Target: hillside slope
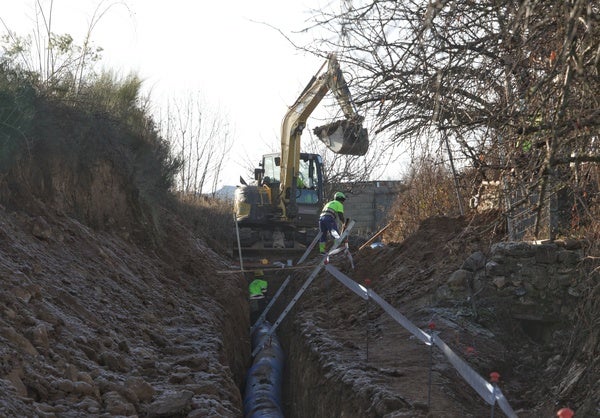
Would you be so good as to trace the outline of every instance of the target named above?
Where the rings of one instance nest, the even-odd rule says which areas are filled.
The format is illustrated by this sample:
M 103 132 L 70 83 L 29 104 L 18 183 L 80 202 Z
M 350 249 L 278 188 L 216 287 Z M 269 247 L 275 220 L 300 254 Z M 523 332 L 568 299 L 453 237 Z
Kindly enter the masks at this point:
M 0 184 L 0 416 L 78 417 L 83 416 L 240 416 L 243 379 L 249 357 L 250 341 L 243 339 L 249 327 L 245 284 L 236 278 L 225 280 L 214 273 L 224 268 L 223 261 L 173 215 L 166 190 L 164 145 L 150 133 L 147 138 L 138 136 L 127 125 L 102 113 L 87 112 L 35 97 L 23 109 L 21 136 L 2 128 L 2 174 Z
M 213 274 L 219 266 L 218 258 L 200 242 L 187 235 L 182 227 L 173 221 L 170 225 L 169 239 L 164 242 L 160 251 L 149 251 L 115 234 L 95 232 L 75 219 L 48 210 L 44 215 L 8 211 L 3 208 L 0 212 L 0 260 L 2 315 L 0 321 L 2 398 L 0 402 L 0 416 L 44 416 L 46 412 L 68 417 L 94 414 L 158 416 L 178 414 L 195 408 L 203 412 L 200 416 L 239 416 L 241 400 L 238 387 L 241 383 L 249 348 L 248 341 L 239 341 L 231 334 L 243 335 L 245 312 L 231 308 L 236 305 L 243 307 L 243 287 L 235 283 L 225 284 Z

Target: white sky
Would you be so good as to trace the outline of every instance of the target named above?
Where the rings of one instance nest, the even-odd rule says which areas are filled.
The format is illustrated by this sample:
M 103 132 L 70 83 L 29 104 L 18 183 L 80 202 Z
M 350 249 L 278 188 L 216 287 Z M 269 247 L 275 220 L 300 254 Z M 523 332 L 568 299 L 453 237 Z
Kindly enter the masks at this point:
M 301 40 L 290 32 L 305 28 L 310 9 L 323 9 L 327 4 L 327 0 L 209 0 L 54 0 L 52 32 L 71 34 L 79 45 L 83 40 L 95 9 L 100 3 L 103 10 L 111 6 L 94 29 L 91 37 L 95 45 L 103 48 L 102 66 L 126 74 L 134 70 L 145 82 L 145 90 L 151 92 L 152 102 L 159 106 L 168 99 L 184 98 L 198 93 L 210 104 L 221 111 L 235 127 L 235 147 L 239 150 L 232 154 L 231 160 L 222 177 L 222 184 L 236 185 L 240 175 L 247 177 L 248 158 L 256 166 L 262 154 L 272 152 L 278 148 L 280 125 L 285 112 L 323 62 L 321 58 L 301 54 L 276 30 L 260 22 L 279 28 L 304 44 L 307 38 Z M 34 0 L 3 0 L 1 15 L 7 27 L 21 35 L 30 34 L 34 26 Z M 46 10 L 51 0 L 39 0 Z

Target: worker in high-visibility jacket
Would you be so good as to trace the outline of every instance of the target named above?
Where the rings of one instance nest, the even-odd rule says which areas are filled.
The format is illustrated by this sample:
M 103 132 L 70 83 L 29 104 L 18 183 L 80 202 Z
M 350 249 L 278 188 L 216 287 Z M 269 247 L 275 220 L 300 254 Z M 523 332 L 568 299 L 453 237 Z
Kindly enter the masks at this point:
M 319 243 L 319 250 L 321 254 L 325 254 L 326 244 L 328 235 L 332 235 L 334 239 L 338 239 L 340 235 L 337 222 L 339 220 L 342 224 L 345 222 L 344 213 L 344 204 L 346 197 L 344 193 L 340 192 L 336 192 L 333 200 L 329 202 L 324 206 L 319 219 L 319 227 L 322 234 Z
M 264 273 L 261 269 L 254 271 L 254 277 L 249 285 L 249 289 L 251 324 L 254 324 L 266 306 L 266 296 L 268 288 L 268 282 L 264 278 Z

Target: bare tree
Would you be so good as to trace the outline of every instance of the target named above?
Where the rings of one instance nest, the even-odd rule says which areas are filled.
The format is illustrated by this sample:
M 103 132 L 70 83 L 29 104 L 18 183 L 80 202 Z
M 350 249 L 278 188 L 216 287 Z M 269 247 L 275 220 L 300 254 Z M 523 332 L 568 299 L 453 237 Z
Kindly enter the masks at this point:
M 569 164 L 596 163 L 600 160 L 599 140 L 600 121 L 599 90 L 600 30 L 598 26 L 600 3 L 595 1 L 572 0 L 557 2 L 529 0 L 476 1 L 472 0 L 404 1 L 400 2 L 388 0 L 343 1 L 341 11 L 319 11 L 314 24 L 334 34 L 309 47 L 322 54 L 335 49 L 346 67 L 353 67 L 355 102 L 368 109 L 376 131 L 390 141 L 417 150 L 423 142 L 446 142 L 445 151 L 460 165 L 468 164 L 478 169 L 481 177 L 503 178 L 509 191 L 518 186 L 522 193 L 511 196 L 510 209 L 530 203 L 533 194 L 537 200 L 532 209 L 537 214 L 536 237 L 540 232 L 541 212 L 549 195 L 562 187 L 571 174 Z
M 200 97 L 191 95 L 184 99 L 173 100 L 168 104 L 162 128 L 164 135 L 169 141 L 175 155 L 183 161 L 183 166 L 177 178 L 177 189 L 186 194 L 216 193 L 223 167 L 229 155 L 233 142 L 233 137 L 230 126 L 223 115 L 217 111 L 211 110 L 209 106 L 203 103 Z

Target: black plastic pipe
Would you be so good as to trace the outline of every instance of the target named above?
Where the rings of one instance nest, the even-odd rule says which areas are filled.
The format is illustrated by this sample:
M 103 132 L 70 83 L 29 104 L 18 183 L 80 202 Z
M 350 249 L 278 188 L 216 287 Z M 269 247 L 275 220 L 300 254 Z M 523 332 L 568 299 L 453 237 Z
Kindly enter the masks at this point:
M 271 324 L 265 321 L 256 328 L 252 335 L 252 348 L 261 347 L 255 357 L 246 377 L 246 385 L 244 399 L 244 418 L 283 418 L 282 405 L 282 387 L 284 360 L 284 352 L 275 334 L 269 337 L 268 334 L 271 328 Z

